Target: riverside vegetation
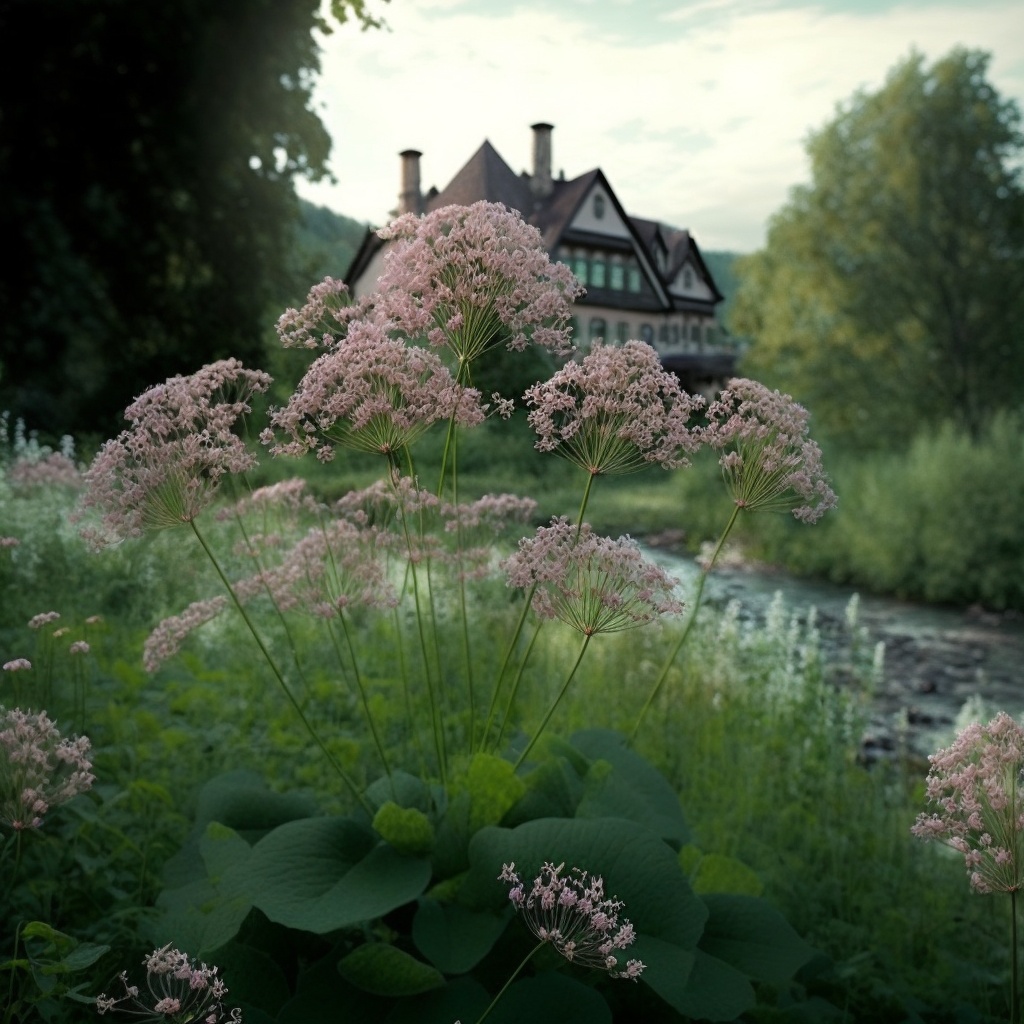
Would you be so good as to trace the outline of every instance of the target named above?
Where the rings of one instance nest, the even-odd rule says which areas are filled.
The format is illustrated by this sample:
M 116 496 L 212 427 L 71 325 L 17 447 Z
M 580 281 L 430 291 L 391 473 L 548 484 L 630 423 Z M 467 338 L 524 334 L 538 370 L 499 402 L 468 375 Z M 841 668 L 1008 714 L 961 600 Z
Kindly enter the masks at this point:
M 450 208 L 392 225 L 394 243 L 378 292 L 354 303 L 336 281 L 311 291 L 307 305 L 280 320 L 282 341 L 316 355 L 299 385 L 268 412 L 260 441 L 277 456 L 257 467 L 258 446 L 241 438 L 269 376 L 226 359 L 146 391 L 126 412 L 128 426 L 82 473 L 71 444 L 52 452 L 17 431 L 3 453 L 2 1021 L 92 1019 L 97 1014 L 166 1021 L 929 1021 L 1004 1020 L 1016 934 L 985 899 L 969 895 L 940 844 L 914 844 L 908 830 L 924 802 L 924 768 L 898 760 L 870 771 L 856 762 L 875 659 L 851 612 L 842 666 L 824 662 L 813 618 L 776 606 L 762 627 L 741 625 L 733 609 L 698 615 L 704 576 L 736 523 L 777 510 L 813 523 L 834 504 L 804 411 L 784 396 L 742 379 L 708 405 L 682 391 L 642 343 L 595 348 L 568 360 L 566 327 L 576 284 L 519 218 L 498 207 Z M 642 478 L 654 505 L 688 516 L 673 480 L 700 458 L 718 464 L 723 497 L 717 547 L 692 593 L 682 594 L 628 537 L 607 538 L 592 520 L 638 522 L 635 481 Z M 484 395 L 473 386 L 499 352 L 555 354 L 559 367 L 520 396 Z M 571 468 L 515 477 L 506 496 L 490 467 L 512 441 Z M 281 475 L 285 460 L 313 463 L 307 479 Z M 1014 829 L 999 849 L 1018 864 Z

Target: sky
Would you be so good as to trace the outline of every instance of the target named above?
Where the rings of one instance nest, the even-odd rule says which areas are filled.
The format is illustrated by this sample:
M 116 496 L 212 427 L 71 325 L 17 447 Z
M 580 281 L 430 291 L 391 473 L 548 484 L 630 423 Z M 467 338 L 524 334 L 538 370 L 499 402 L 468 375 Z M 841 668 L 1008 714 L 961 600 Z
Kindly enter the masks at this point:
M 401 150 L 420 150 L 422 187 L 442 189 L 487 138 L 516 173 L 532 167 L 532 123 L 552 123 L 553 171 L 571 178 L 600 166 L 628 213 L 690 230 L 703 249 L 750 252 L 764 246 L 770 216 L 784 206 L 791 188 L 810 179 L 804 144 L 809 133 L 825 126 L 858 89 L 879 90 L 892 67 L 916 50 L 931 64 L 959 45 L 991 53 L 988 77 L 1002 97 L 1024 107 L 1024 1 L 1015 0 L 609 0 L 366 0 L 369 11 L 386 19 L 387 29 L 362 31 L 350 22 L 322 39 L 322 69 L 312 100 L 333 141 L 330 167 L 337 184 L 298 183 L 300 196 L 377 227 L 389 221 L 398 201 Z

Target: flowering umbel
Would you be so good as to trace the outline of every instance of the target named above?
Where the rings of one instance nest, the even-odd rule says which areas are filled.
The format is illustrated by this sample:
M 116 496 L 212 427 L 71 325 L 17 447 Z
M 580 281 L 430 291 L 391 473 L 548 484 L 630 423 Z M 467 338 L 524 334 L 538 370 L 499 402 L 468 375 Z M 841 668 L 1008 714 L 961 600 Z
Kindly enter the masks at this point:
M 703 437 L 708 444 L 725 452 L 719 460 L 736 505 L 748 511 L 790 511 L 801 521 L 814 523 L 837 503 L 821 465 L 821 453 L 818 445 L 807 437 L 807 411 L 789 397 L 752 380 L 733 378 L 707 410 L 708 425 Z
M 539 438 L 536 449 L 557 453 L 593 475 L 629 473 L 654 462 L 668 469 L 687 465 L 686 455 L 699 448 L 700 436 L 687 425 L 691 414 L 703 406 L 704 399 L 683 392 L 676 377 L 664 370 L 657 352 L 645 342 L 630 341 L 621 346 L 596 345 L 580 362 L 569 361 L 547 381 L 534 385 L 525 394 L 527 404 L 533 407 L 527 419 Z
M 986 727 L 976 722 L 961 731 L 952 745 L 931 755 L 926 791 L 930 803 L 939 809 L 935 813 L 921 813 L 911 831 L 921 839 L 939 839 L 963 854 L 971 888 L 980 893 L 1021 891 L 1024 887 L 1024 792 L 1022 786 L 1024 767 L 1024 729 L 1009 715 L 1001 711 Z
M 218 974 L 218 968 L 196 963 L 185 954 L 168 944 L 145 957 L 147 993 L 141 994 L 138 986 L 129 983 L 127 972 L 122 972 L 119 977 L 123 990 L 123 995 L 110 997 L 103 993 L 97 998 L 96 1006 L 100 1016 L 109 1012 L 121 1013 L 139 1020 L 172 1024 L 219 1024 L 223 1022 L 242 1022 L 241 1010 L 235 1008 L 229 1012 L 224 1009 L 223 1000 L 229 991 Z
M 652 622 L 664 614 L 677 614 L 683 606 L 672 594 L 678 581 L 644 558 L 637 544 L 626 536 L 615 540 L 595 534 L 587 523 L 577 529 L 564 517 L 558 517 L 549 526 L 539 528 L 534 535 L 520 540 L 517 550 L 502 563 L 509 587 L 534 588 L 533 608 L 542 618 L 557 618 L 587 636 L 633 628 Z
M 542 942 L 549 943 L 570 962 L 607 971 L 613 977 L 636 980 L 646 967 L 641 961 L 632 959 L 619 969 L 619 954 L 635 941 L 633 925 L 626 919 L 618 919 L 624 904 L 615 898 L 605 898 L 603 878 L 574 867 L 568 875 L 563 875 L 564 863 L 557 866 L 549 862 L 543 865 L 539 874 L 527 889 L 512 863 L 503 865 L 499 880 L 510 883 L 509 899 L 522 914 L 527 927 Z
M 86 487 L 79 513 L 92 507 L 102 517 L 102 532 L 82 531 L 95 546 L 190 522 L 210 504 L 224 474 L 245 472 L 257 462 L 233 429 L 238 420 L 250 411 L 249 401 L 254 393 L 267 391 L 271 378 L 261 371 L 245 369 L 238 360 L 230 359 L 209 364 L 190 376 L 176 376 L 142 394 L 123 414 L 131 426 L 116 438 L 106 442 L 85 474 Z
M 394 243 L 385 258 L 385 269 L 378 282 L 374 316 L 382 317 L 409 338 L 425 337 L 430 345 L 450 350 L 461 368 L 498 344 L 519 352 L 532 343 L 564 355 L 570 350 L 569 329 L 572 302 L 583 290 L 565 264 L 551 262 L 539 230 L 525 222 L 519 213 L 498 204 L 480 202 L 467 206 L 445 206 L 420 217 L 407 213 L 379 232 L 381 237 Z
M 16 831 L 39 828 L 49 810 L 88 790 L 95 778 L 91 773 L 91 763 L 87 756 L 91 745 L 88 738 L 64 739 L 45 712 L 34 713 L 15 708 L 6 710 L 0 705 L 0 823 Z

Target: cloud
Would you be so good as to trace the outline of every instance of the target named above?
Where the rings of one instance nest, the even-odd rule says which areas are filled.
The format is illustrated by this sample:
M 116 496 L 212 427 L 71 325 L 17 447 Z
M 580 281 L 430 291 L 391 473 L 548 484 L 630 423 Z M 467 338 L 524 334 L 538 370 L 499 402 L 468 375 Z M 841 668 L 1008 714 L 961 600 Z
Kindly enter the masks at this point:
M 572 177 L 600 165 L 629 211 L 690 228 L 704 247 L 752 250 L 763 243 L 767 219 L 784 203 L 790 187 L 808 178 L 803 143 L 809 131 L 822 127 L 858 88 L 879 88 L 889 69 L 915 47 L 933 60 L 960 44 L 993 51 L 990 79 L 1003 96 L 1024 103 L 1024 17 L 1016 0 L 978 0 L 965 20 L 963 4 L 909 3 L 862 5 L 743 0 L 705 0 L 680 6 L 676 0 L 592 0 L 561 5 L 524 0 L 499 6 L 456 0 L 395 4 L 384 11 L 392 31 L 357 33 L 346 26 L 324 43 L 324 72 L 314 97 L 335 143 L 331 164 L 339 184 L 332 189 L 302 187 L 301 194 L 359 219 L 381 224 L 397 200 L 400 150 L 422 150 L 424 185 L 444 186 L 486 137 L 518 172 L 531 163 L 530 123 L 541 120 L 554 123 L 554 166 Z

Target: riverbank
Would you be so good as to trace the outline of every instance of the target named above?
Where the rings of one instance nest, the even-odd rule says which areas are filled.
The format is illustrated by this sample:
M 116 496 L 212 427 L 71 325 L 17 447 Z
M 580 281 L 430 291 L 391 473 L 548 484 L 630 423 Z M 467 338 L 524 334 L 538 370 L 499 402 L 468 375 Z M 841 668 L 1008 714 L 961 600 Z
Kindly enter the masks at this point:
M 1013 613 L 995 615 L 974 608 L 962 609 L 922 605 L 859 593 L 858 623 L 865 628 L 871 644 L 883 642 L 885 650 L 884 669 L 872 702 L 872 710 L 862 747 L 866 760 L 894 756 L 903 744 L 906 754 L 921 759 L 952 740 L 960 713 L 968 701 L 981 701 L 979 717 L 990 718 L 1000 709 L 1018 717 L 1024 712 L 1024 617 Z M 710 607 L 722 607 L 734 600 L 739 601 L 744 619 L 761 621 L 777 591 L 802 620 L 813 606 L 825 650 L 836 650 L 847 635 L 846 610 L 855 590 L 822 582 L 796 578 L 776 567 L 747 563 L 735 549 L 718 562 L 705 587 L 705 600 Z M 700 570 L 697 562 L 672 535 L 657 535 L 644 541 L 654 559 L 685 581 L 693 581 Z

